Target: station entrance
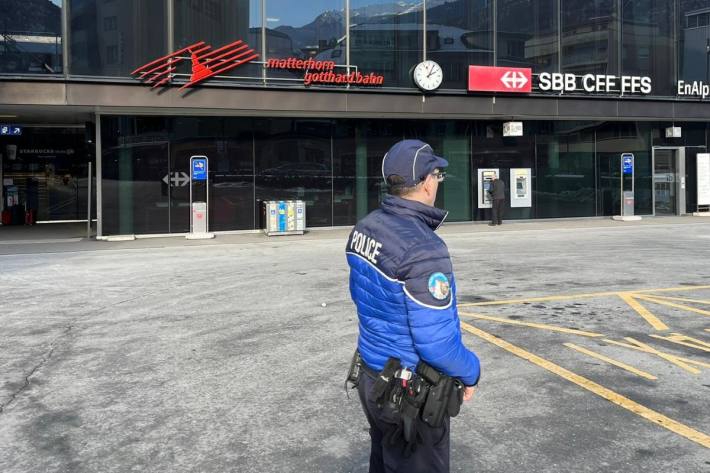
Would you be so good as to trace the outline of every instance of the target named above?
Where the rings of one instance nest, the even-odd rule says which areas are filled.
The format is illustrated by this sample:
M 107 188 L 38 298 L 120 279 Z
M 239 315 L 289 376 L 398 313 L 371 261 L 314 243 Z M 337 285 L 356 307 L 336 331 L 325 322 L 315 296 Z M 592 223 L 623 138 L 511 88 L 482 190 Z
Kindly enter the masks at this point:
M 32 228 L 42 227 L 36 234 L 51 236 L 53 227 L 60 234 L 65 234 L 72 226 L 80 229 L 84 223 L 83 236 L 87 234 L 86 227 L 91 199 L 91 218 L 95 219 L 95 172 L 90 164 L 94 161 L 93 124 L 84 120 L 83 114 L 49 114 L 44 116 L 40 113 L 33 112 L 3 115 L 2 122 L 11 124 L 20 132 L 7 136 L 0 136 L 0 219 L 0 234 L 16 234 L 23 227 L 22 235 L 32 235 Z
M 706 148 L 699 146 L 689 146 L 685 147 L 653 147 L 653 207 L 655 216 L 675 216 L 695 212 L 697 205 L 697 154 L 705 152 Z

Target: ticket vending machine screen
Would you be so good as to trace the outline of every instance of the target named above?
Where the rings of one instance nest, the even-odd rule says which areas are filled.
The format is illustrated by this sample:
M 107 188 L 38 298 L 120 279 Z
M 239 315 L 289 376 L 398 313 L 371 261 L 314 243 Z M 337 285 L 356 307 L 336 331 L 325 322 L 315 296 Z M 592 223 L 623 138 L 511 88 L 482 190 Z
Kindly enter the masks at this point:
M 517 197 L 523 198 L 526 196 L 527 192 L 527 177 L 525 176 L 518 176 L 516 179 L 516 193 Z
M 492 187 L 492 181 L 496 174 L 495 172 L 491 171 L 484 171 L 482 174 L 482 181 L 481 185 L 483 190 L 483 202 L 487 203 L 491 203 L 491 198 L 489 193 Z

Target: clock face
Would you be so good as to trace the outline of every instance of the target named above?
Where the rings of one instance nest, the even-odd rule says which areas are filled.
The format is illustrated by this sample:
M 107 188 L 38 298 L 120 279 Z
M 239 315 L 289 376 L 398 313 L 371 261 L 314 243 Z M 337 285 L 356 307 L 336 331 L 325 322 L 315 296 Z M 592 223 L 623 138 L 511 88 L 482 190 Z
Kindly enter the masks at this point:
M 414 69 L 413 74 L 413 79 L 416 85 L 421 89 L 425 91 L 432 91 L 437 89 L 441 84 L 443 80 L 443 72 L 440 66 L 435 61 L 428 60 L 418 64 Z

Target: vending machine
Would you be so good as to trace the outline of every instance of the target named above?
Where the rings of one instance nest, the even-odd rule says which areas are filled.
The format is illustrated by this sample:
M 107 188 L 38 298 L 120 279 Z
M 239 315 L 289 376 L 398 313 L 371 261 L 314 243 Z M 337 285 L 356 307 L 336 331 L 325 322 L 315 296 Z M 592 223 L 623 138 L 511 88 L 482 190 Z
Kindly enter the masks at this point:
M 510 197 L 511 207 L 532 207 L 531 190 L 531 168 L 512 168 L 510 171 L 510 178 L 511 186 Z
M 493 177 L 499 177 L 499 168 L 489 168 L 485 169 L 478 169 L 478 209 L 491 208 L 492 204 L 489 192 L 491 189 Z

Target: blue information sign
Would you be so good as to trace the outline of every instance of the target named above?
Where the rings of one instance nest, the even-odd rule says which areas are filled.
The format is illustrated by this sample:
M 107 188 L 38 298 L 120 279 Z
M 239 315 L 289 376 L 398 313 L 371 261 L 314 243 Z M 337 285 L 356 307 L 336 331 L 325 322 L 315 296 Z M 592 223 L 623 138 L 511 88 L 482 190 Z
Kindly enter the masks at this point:
M 192 159 L 192 180 L 197 181 L 202 181 L 207 180 L 207 159 Z
M 0 136 L 18 136 L 22 135 L 22 128 L 18 126 L 14 125 L 0 125 Z
M 623 173 L 624 175 L 628 175 L 633 174 L 634 159 L 634 155 L 629 153 L 624 153 L 626 154 L 622 154 L 622 159 Z

